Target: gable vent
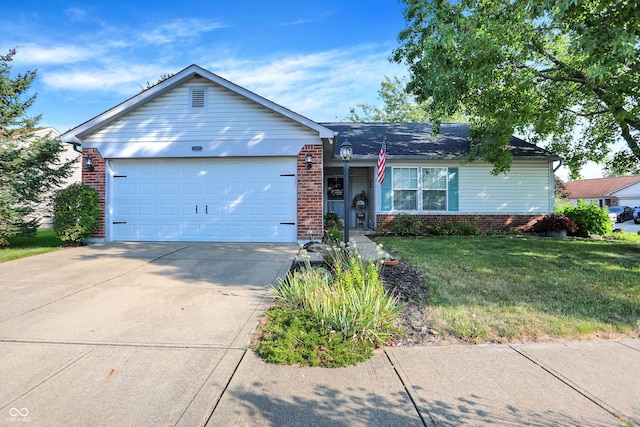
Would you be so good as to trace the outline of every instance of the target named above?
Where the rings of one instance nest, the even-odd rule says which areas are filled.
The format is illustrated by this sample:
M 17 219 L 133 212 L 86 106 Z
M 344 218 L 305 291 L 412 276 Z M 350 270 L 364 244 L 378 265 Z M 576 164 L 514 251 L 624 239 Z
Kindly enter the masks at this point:
M 205 106 L 205 88 L 192 88 L 190 92 L 191 98 L 191 108 L 204 108 Z

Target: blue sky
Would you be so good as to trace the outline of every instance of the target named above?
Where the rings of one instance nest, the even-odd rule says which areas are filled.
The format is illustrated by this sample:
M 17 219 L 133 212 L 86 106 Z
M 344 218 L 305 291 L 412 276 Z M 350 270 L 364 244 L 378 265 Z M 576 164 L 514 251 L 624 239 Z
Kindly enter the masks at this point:
M 163 73 L 174 73 L 194 63 L 275 102 L 317 121 L 340 121 L 348 115 L 349 108 L 361 102 L 378 103 L 377 92 L 384 76 L 405 75 L 404 67 L 387 61 L 397 44 L 396 36 L 404 27 L 401 4 L 394 0 L 249 1 L 244 0 L 178 1 L 40 1 L 27 0 L 4 4 L 0 18 L 0 51 L 4 54 L 15 47 L 18 51 L 12 63 L 12 74 L 37 69 L 37 78 L 31 89 L 39 95 L 29 114 L 42 114 L 40 125 L 54 127 L 63 133 L 139 92 L 146 82 L 155 82 Z

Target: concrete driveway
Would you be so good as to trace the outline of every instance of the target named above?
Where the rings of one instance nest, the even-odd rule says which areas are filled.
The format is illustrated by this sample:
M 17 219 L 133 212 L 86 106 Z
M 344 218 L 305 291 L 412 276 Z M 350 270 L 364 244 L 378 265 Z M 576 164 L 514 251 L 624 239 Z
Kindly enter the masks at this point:
M 260 315 L 270 302 L 269 285 L 285 275 L 297 251 L 297 245 L 267 244 L 239 244 L 121 243 L 89 245 L 0 264 L 0 424 L 20 421 L 51 425 L 92 425 L 98 421 L 104 425 L 201 425 L 205 422 L 241 359 Z

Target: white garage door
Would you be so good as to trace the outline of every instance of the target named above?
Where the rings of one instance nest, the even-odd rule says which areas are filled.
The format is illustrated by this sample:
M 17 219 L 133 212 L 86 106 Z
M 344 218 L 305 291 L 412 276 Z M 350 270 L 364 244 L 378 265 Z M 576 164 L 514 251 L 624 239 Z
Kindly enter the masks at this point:
M 114 160 L 109 163 L 112 171 L 109 189 L 111 214 L 108 222 L 110 239 L 118 241 L 202 241 L 225 242 L 293 242 L 297 240 L 296 162 L 295 158 L 237 158 L 233 159 L 153 160 Z

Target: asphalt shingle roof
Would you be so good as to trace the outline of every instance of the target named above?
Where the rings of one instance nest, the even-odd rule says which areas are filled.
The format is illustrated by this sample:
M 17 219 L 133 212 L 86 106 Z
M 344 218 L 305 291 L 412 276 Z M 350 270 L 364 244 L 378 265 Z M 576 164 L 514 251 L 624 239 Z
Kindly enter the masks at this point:
M 640 182 L 640 176 L 636 175 L 637 176 L 626 176 L 606 178 L 587 179 L 583 180 L 570 181 L 566 183 L 567 192 L 569 193 L 570 198 L 590 198 L 607 196 L 614 192 L 637 182 Z
M 334 144 L 336 157 L 341 143 L 346 139 L 352 144 L 354 157 L 377 157 L 383 137 L 386 135 L 387 147 L 387 157 L 392 158 L 454 159 L 463 159 L 470 153 L 469 124 L 442 124 L 440 135 L 432 136 L 433 125 L 425 123 L 320 123 L 321 125 L 338 132 L 338 143 Z M 558 160 L 559 156 L 516 137 L 511 137 L 511 151 L 516 158 L 524 158 Z

